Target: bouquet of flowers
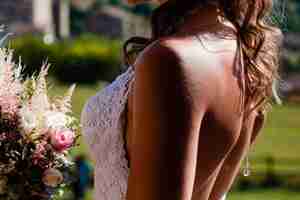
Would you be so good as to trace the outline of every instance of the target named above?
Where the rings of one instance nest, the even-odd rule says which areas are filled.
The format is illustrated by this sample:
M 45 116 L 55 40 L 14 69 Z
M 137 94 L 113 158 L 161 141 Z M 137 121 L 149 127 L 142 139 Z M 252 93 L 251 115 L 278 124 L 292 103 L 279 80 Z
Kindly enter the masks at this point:
M 78 120 L 72 115 L 71 108 L 71 97 L 74 90 L 74 85 L 70 87 L 65 96 L 61 97 L 54 97 L 50 99 L 47 94 L 47 89 L 46 77 L 49 65 L 44 65 L 38 75 L 23 80 L 21 75 L 22 69 L 21 64 L 17 64 L 12 61 L 13 52 L 11 50 L 0 48 L 0 200 L 31 200 L 52 199 L 68 182 L 72 163 L 69 158 L 70 149 L 75 146 L 78 136 Z

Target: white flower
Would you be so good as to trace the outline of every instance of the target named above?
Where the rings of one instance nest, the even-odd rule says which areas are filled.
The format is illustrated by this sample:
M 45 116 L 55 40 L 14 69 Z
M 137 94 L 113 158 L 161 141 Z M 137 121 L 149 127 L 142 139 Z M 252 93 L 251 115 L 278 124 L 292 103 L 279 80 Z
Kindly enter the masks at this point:
M 60 153 L 56 153 L 58 154 L 55 154 L 57 159 L 64 163 L 66 166 L 70 166 L 74 165 L 74 161 L 73 163 L 68 157 L 67 159 L 66 155 Z
M 48 128 L 64 128 L 67 124 L 67 118 L 65 114 L 61 112 L 49 111 L 48 110 L 45 114 L 45 126 Z
M 24 130 L 26 134 L 31 132 L 37 125 L 37 119 L 34 113 L 30 110 L 28 106 L 25 106 L 20 109 L 21 121 L 21 125 Z

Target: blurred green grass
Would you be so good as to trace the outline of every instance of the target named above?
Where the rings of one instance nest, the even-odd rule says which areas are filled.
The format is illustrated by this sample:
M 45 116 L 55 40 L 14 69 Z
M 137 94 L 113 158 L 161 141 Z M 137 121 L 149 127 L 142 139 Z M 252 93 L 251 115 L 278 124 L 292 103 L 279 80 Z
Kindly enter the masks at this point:
M 250 160 L 252 168 L 255 171 L 264 170 L 265 166 L 263 162 L 256 163 L 255 158 L 263 158 L 267 156 L 271 156 L 280 162 L 276 166 L 276 171 L 295 172 L 300 173 L 300 159 L 299 155 L 300 149 L 300 105 L 286 104 L 282 106 L 274 106 L 271 112 L 268 114 L 265 126 L 262 132 L 259 136 L 254 147 L 252 149 L 250 153 Z M 253 200 L 254 198 L 266 200 L 300 200 L 300 192 L 294 192 L 282 189 L 271 190 L 265 189 L 260 189 L 246 192 L 242 192 L 234 190 L 228 195 L 228 200 Z M 77 85 L 72 101 L 74 113 L 79 118 L 80 114 L 85 102 L 90 96 L 94 95 L 97 91 L 101 90 L 106 83 L 104 82 L 100 82 L 92 85 Z M 69 85 L 61 84 L 50 79 L 50 94 L 55 95 L 62 95 L 68 89 Z M 83 154 L 87 155 L 87 147 L 82 137 L 81 137 L 79 147 L 72 151 L 73 155 Z M 289 163 L 281 162 L 279 161 L 283 158 L 290 159 L 294 162 L 292 168 Z M 86 200 L 92 200 L 92 192 L 88 192 Z
M 229 193 L 227 197 L 227 200 L 256 200 L 254 199 L 261 200 L 299 200 L 300 198 L 300 192 L 281 189 L 256 189 L 258 190 L 242 191 L 234 191 Z
M 273 110 L 268 114 L 266 124 L 262 133 L 259 137 L 257 143 L 253 152 L 252 153 L 253 156 L 259 156 L 270 155 L 275 157 L 279 157 L 299 159 L 300 145 L 299 146 L 300 132 L 300 105 L 288 104 L 290 105 L 275 106 Z

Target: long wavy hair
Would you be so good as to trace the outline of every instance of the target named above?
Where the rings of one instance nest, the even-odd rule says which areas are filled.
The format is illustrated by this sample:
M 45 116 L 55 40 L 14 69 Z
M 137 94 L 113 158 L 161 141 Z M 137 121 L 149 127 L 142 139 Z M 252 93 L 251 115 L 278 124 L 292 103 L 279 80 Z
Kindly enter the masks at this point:
M 132 64 L 139 53 L 152 42 L 163 36 L 167 36 L 176 32 L 176 23 L 178 20 L 178 16 L 183 16 L 200 5 L 204 5 L 212 3 L 217 3 L 224 18 L 228 20 L 235 26 L 237 39 L 239 43 L 239 47 L 240 57 L 242 62 L 241 67 L 242 93 L 242 100 L 244 108 L 244 112 L 249 113 L 255 109 L 264 112 L 270 107 L 273 94 L 272 89 L 273 84 L 279 77 L 278 73 L 280 46 L 281 48 L 282 35 L 280 29 L 273 23 L 269 19 L 273 5 L 273 0 L 184 0 L 168 0 L 153 11 L 151 18 L 151 25 L 152 31 L 151 38 L 135 37 L 130 38 L 124 43 L 123 52 L 125 64 L 128 66 Z

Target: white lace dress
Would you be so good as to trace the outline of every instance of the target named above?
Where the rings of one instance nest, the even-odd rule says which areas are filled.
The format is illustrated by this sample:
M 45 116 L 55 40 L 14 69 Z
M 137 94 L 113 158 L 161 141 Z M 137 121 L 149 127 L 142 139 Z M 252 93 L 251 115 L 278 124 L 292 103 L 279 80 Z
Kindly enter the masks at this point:
M 124 137 L 125 125 L 125 109 L 130 89 L 134 80 L 134 71 L 132 67 L 129 67 L 125 72 L 120 75 L 110 84 L 87 101 L 83 109 L 81 116 L 82 131 L 85 139 L 89 147 L 90 153 L 95 162 L 95 169 L 94 173 L 95 183 L 94 200 L 125 200 L 127 188 L 129 169 L 126 154 Z M 225 194 L 224 197 L 220 200 L 225 200 Z

